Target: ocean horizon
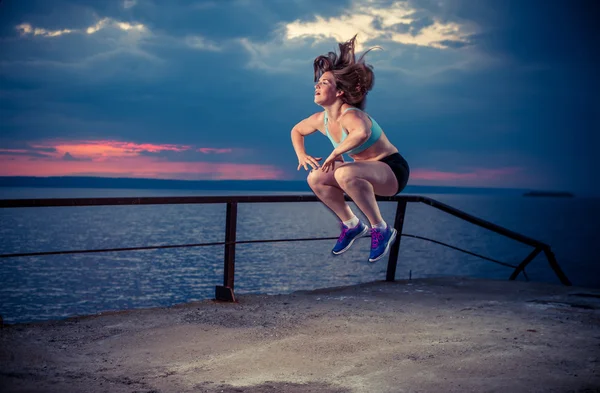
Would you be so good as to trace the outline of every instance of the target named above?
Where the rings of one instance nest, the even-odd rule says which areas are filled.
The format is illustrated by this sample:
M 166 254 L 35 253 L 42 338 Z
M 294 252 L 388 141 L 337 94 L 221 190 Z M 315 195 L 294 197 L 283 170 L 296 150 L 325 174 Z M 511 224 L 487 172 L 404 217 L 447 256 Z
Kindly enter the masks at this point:
M 100 189 L 124 189 L 135 190 L 139 189 L 156 190 L 164 189 L 173 190 L 213 190 L 227 191 L 296 192 L 312 192 L 305 180 L 189 180 L 167 179 L 133 178 L 105 177 L 79 176 L 55 176 L 45 177 L 23 176 L 0 176 L 0 199 L 6 199 L 2 191 L 7 188 L 68 188 L 75 189 L 79 188 Z M 485 194 L 508 195 L 521 195 L 531 192 L 566 192 L 563 190 L 543 190 L 528 188 L 471 187 L 452 186 L 416 185 L 408 184 L 402 193 L 417 194 Z

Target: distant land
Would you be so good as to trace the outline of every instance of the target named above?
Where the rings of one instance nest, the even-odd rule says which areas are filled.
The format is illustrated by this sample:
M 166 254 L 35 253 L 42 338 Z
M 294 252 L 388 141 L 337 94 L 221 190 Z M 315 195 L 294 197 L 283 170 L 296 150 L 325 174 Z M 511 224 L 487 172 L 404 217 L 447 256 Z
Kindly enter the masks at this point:
M 573 193 L 568 192 L 554 191 L 530 191 L 525 193 L 522 195 L 529 197 L 574 197 Z
M 135 178 L 85 177 L 70 176 L 59 177 L 0 177 L 0 187 L 58 188 L 147 189 L 198 190 L 225 191 L 263 191 L 268 192 L 273 191 L 288 192 L 292 191 L 305 192 L 312 192 L 306 181 L 254 180 L 196 180 L 198 181 Z M 409 194 L 482 194 L 505 195 L 522 195 L 533 190 L 510 188 L 485 188 L 415 185 L 408 185 L 403 192 Z

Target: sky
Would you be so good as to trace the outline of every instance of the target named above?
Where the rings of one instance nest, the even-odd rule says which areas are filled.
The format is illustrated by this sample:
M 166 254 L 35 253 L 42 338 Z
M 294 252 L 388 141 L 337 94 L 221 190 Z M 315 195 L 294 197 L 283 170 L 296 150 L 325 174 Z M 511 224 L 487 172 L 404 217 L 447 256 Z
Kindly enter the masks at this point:
M 305 180 L 291 143 L 290 132 L 295 123 L 323 109 L 314 103 L 313 60 L 357 34 L 358 53 L 378 45 L 365 58 L 375 71 L 375 86 L 368 96 L 366 109 L 412 167 L 409 185 L 521 188 L 569 191 L 582 195 L 600 195 L 597 151 L 600 147 L 599 128 L 598 31 L 593 25 L 600 15 L 595 0 L 402 0 L 192 0 L 188 1 L 130 0 L 0 0 L 0 176 L 96 176 L 199 180 L 204 179 L 246 179 Z M 318 132 L 305 138 L 307 153 L 327 158 L 333 148 L 327 138 Z

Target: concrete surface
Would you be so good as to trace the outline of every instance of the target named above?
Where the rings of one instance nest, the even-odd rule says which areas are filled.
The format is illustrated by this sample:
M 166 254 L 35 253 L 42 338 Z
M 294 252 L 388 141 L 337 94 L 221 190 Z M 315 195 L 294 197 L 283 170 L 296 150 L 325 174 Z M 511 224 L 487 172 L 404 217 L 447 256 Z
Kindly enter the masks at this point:
M 45 323 L 4 326 L 0 331 L 0 392 L 226 392 L 316 392 L 600 392 L 600 290 L 546 284 L 457 278 L 441 278 L 375 283 L 274 296 L 260 295 L 238 296 L 238 303 L 196 302 L 173 307 L 126 311 Z

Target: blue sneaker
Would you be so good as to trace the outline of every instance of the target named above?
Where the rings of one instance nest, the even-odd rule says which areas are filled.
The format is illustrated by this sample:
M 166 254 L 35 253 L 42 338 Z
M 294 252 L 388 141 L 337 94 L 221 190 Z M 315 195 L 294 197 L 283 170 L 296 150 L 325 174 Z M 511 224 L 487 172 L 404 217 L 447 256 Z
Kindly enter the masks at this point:
M 382 229 L 372 228 L 371 231 L 371 250 L 369 260 L 372 263 L 377 261 L 383 258 L 389 251 L 391 246 L 394 242 L 397 235 L 397 230 L 387 225 L 385 229 L 381 230 Z
M 333 255 L 338 255 L 348 250 L 356 239 L 363 236 L 367 234 L 369 229 L 367 225 L 359 221 L 359 224 L 353 228 L 349 228 L 342 223 L 341 225 L 342 231 L 338 239 L 336 244 L 332 250 Z

